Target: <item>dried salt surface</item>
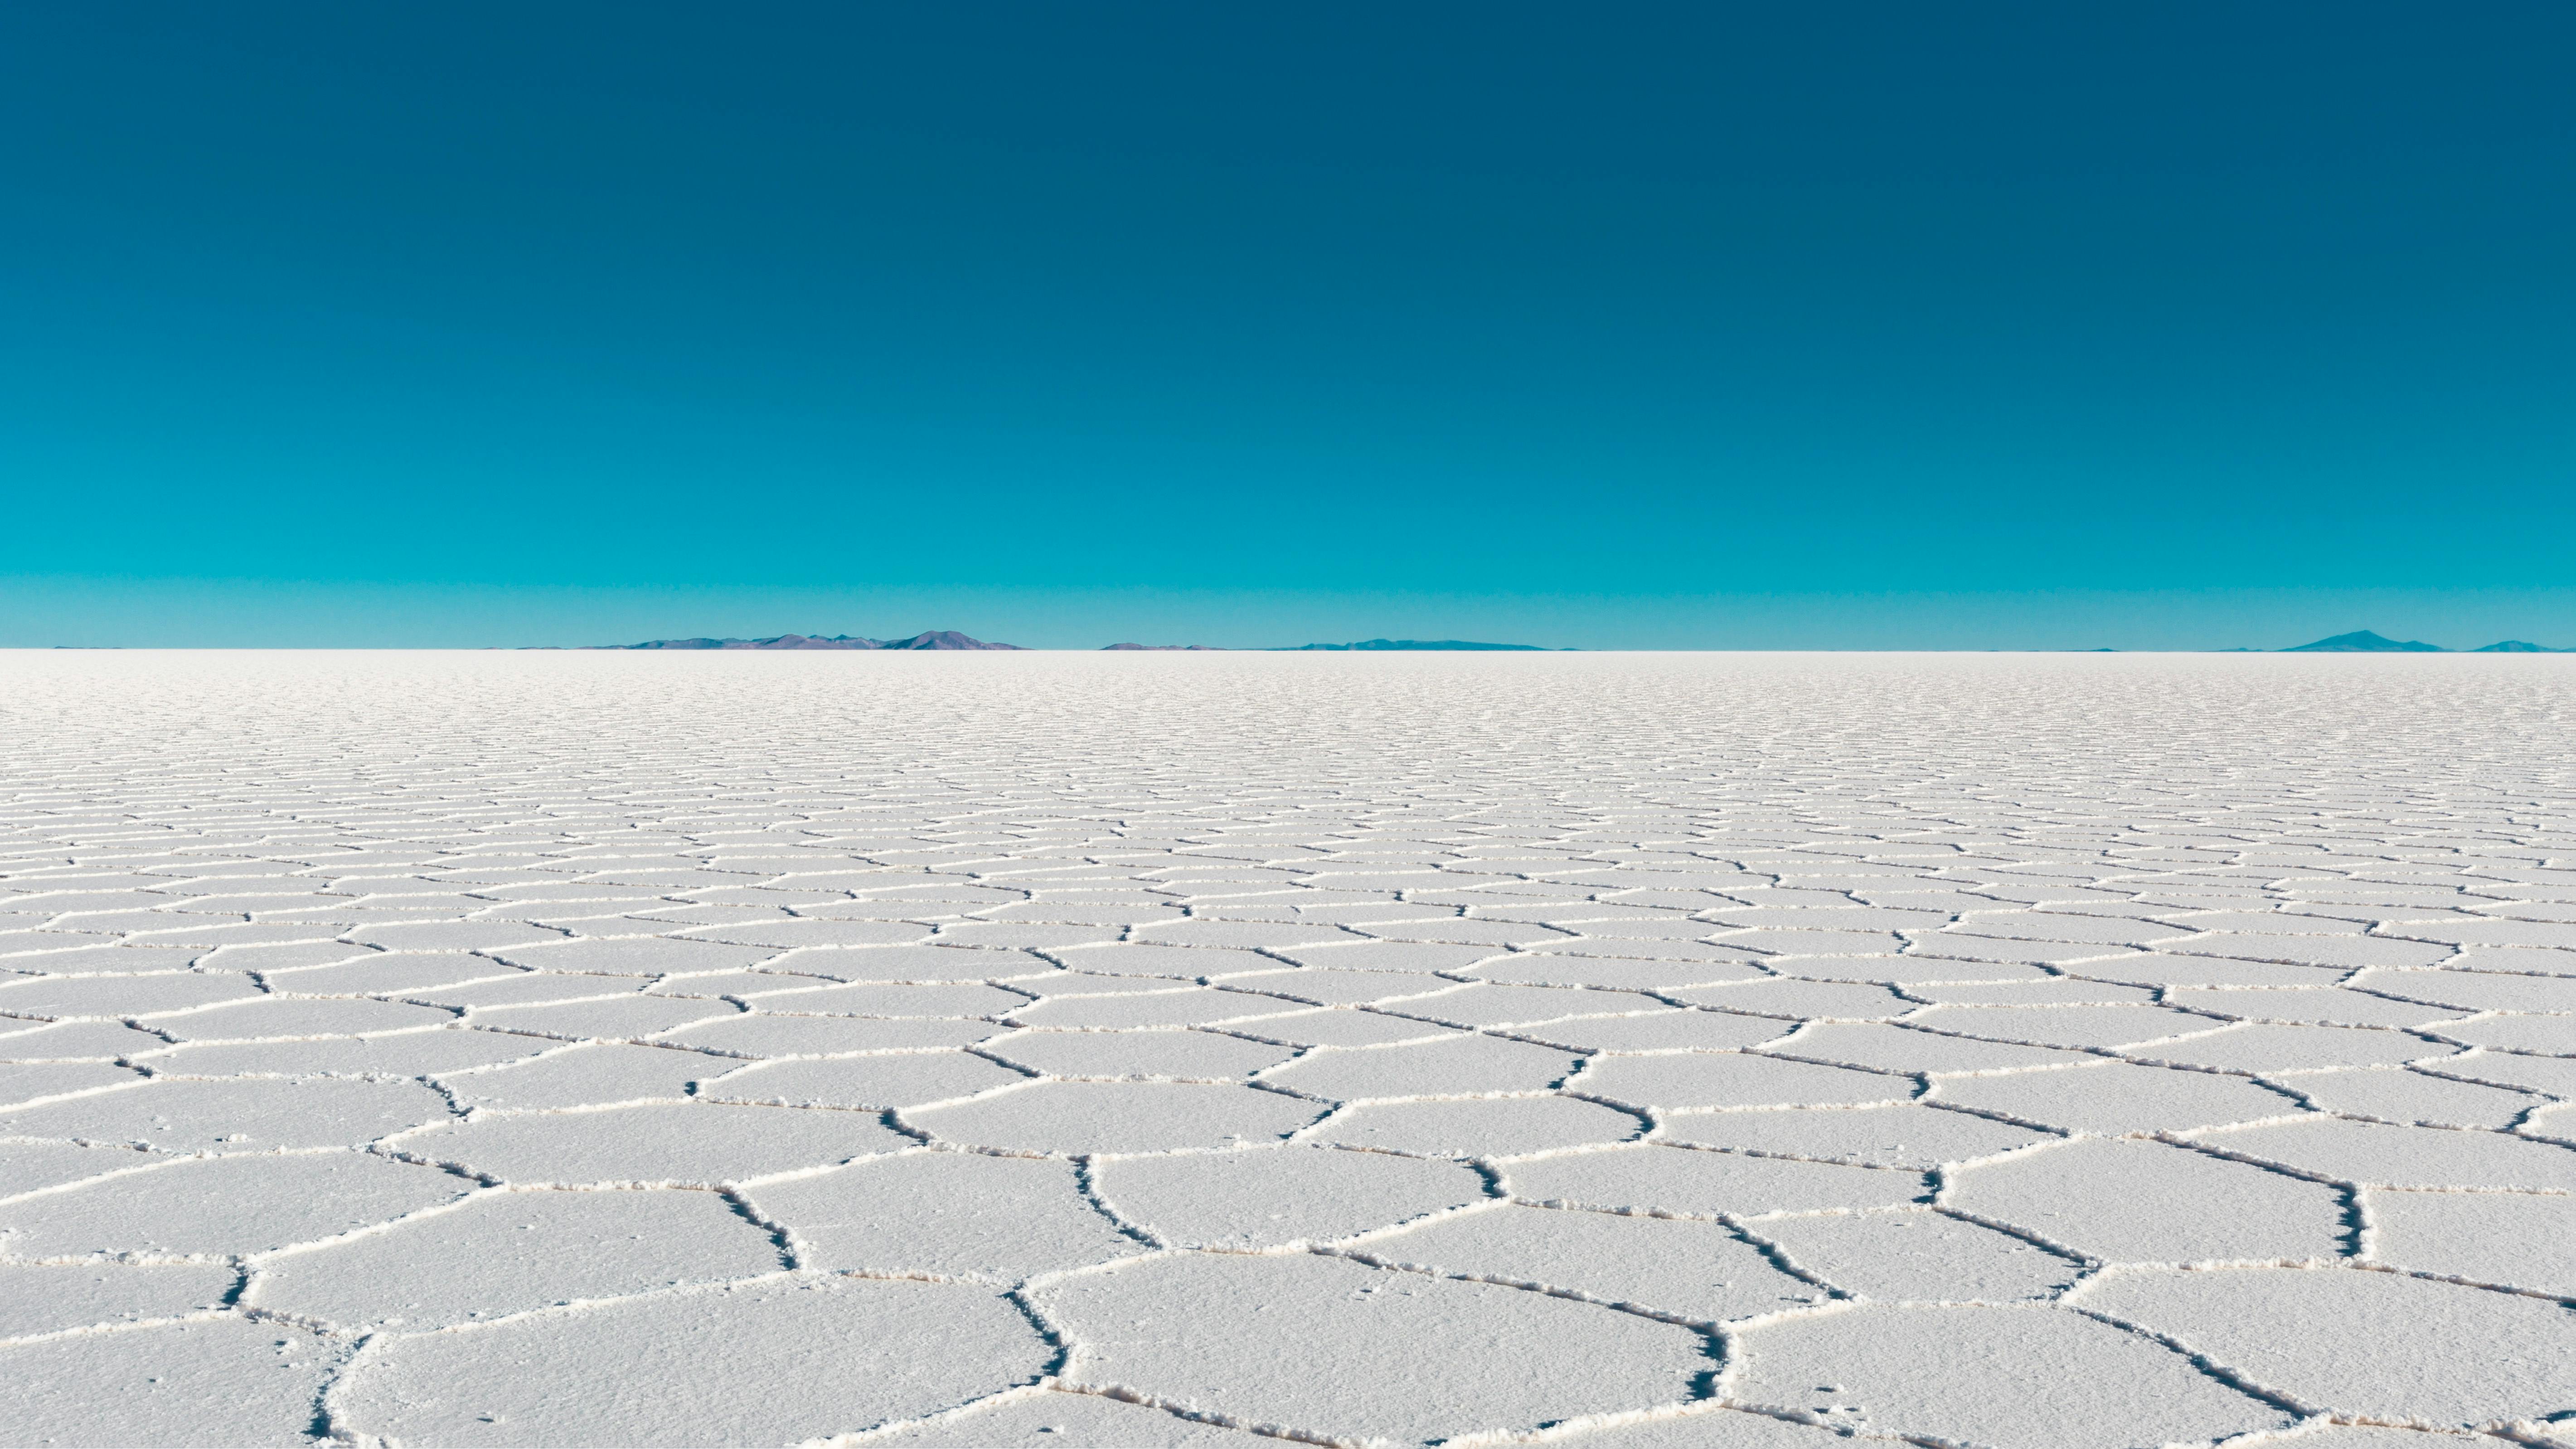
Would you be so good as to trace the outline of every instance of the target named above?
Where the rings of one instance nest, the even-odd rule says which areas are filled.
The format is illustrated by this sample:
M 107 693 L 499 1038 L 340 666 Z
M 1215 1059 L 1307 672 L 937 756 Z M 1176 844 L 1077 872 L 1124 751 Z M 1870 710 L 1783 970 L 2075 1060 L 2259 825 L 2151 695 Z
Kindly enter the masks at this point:
M 695 1095 L 704 1100 L 803 1107 L 834 1107 L 858 1110 L 915 1107 L 966 1097 L 1024 1080 L 1023 1074 L 987 1059 L 962 1052 L 930 1051 L 829 1059 L 756 1062 L 697 1079 Z
M 657 1047 L 612 1042 L 576 1044 L 508 1064 L 436 1075 L 433 1079 L 458 1103 L 469 1107 L 540 1109 L 661 1099 L 684 1100 L 692 1083 L 739 1069 L 743 1065 L 736 1059 Z
M 1068 1078 L 1151 1079 L 1213 1082 L 1242 1079 L 1291 1059 L 1293 1048 L 1211 1032 L 1171 1030 L 1026 1032 L 982 1043 L 984 1055 L 1049 1075 Z
M 0 1265 L 0 1342 L 71 1329 L 174 1318 L 216 1308 L 232 1295 L 241 1275 L 230 1266 L 189 1264 L 137 1265 L 110 1263 Z
M 1323 1104 L 1304 1098 L 1242 1086 L 1182 1082 L 1068 1081 L 1042 1080 L 962 1103 L 935 1105 L 905 1114 L 910 1124 L 945 1141 L 1006 1151 L 1053 1152 L 1074 1155 L 1227 1147 L 1252 1142 L 1280 1140 L 1322 1115 Z
M 2404 1068 L 2379 1067 L 2276 1075 L 2272 1079 L 2325 1111 L 2404 1124 L 2505 1129 L 2521 1121 L 2532 1109 L 2544 1107 L 2546 1100 L 2531 1094 L 2452 1080 Z
M 1471 1169 L 1450 1162 L 1304 1145 L 1223 1153 L 1187 1153 L 1098 1159 L 1091 1170 L 1095 1191 L 1104 1207 L 1158 1241 L 1176 1246 L 1241 1250 L 1336 1239 L 1481 1201 L 1488 1196 L 1486 1181 Z
M 2074 1282 L 2082 1269 L 2079 1261 L 2043 1249 L 2021 1237 L 1928 1210 L 1910 1209 L 1867 1213 L 1831 1213 L 1769 1219 L 1758 1227 L 1758 1236 L 1780 1251 L 1785 1262 L 1810 1278 L 1857 1298 L 1897 1301 L 2003 1302 L 2054 1297 Z
M 1074 1346 L 1061 1375 L 1076 1386 L 1110 1388 L 1254 1427 L 1300 1425 L 1336 1437 L 1435 1442 L 1677 1403 L 1695 1396 L 1713 1363 L 1712 1344 L 1699 1331 L 1560 1297 L 1429 1274 L 1385 1271 L 1347 1260 L 1313 1255 L 1181 1254 L 1125 1264 L 1063 1279 L 1032 1297 Z M 1587 1353 L 1565 1353 L 1566 1334 L 1581 1334 Z
M 1514 1198 L 1541 1204 L 1685 1216 L 1758 1216 L 1775 1213 L 1880 1207 L 1915 1201 L 1927 1195 L 1925 1174 L 1836 1163 L 1654 1145 L 1555 1156 L 1503 1163 L 1503 1181 Z
M 1606 1058 L 1592 1063 L 1575 1083 L 1587 1096 L 1670 1113 L 1686 1113 L 1700 1110 L 1871 1104 L 1903 1100 L 1919 1093 L 1920 1084 L 1904 1077 L 1747 1053 L 1698 1053 Z
M 388 1145 L 407 1159 L 453 1167 L 494 1180 L 522 1185 L 562 1184 L 715 1185 L 846 1163 L 856 1157 L 909 1147 L 911 1140 L 887 1128 L 874 1115 L 691 1101 L 595 1107 L 563 1112 L 479 1113 L 471 1119 L 406 1135 Z
M 1572 1292 L 1677 1320 L 1713 1324 L 1806 1304 L 1821 1296 L 1814 1284 L 1775 1268 L 1759 1248 L 1714 1222 L 1512 1206 L 1453 1215 L 1422 1227 L 1370 1240 L 1356 1251 L 1370 1261 L 1462 1277 Z
M 431 1329 L 569 1302 L 612 1298 L 682 1283 L 756 1276 L 783 1266 L 772 1236 L 711 1191 L 502 1191 L 475 1195 L 446 1210 L 414 1216 L 375 1232 L 257 1259 L 243 1303 L 335 1326 Z
M 140 1159 L 119 1153 L 107 1171 L 0 1201 L 0 1252 L 12 1261 L 56 1261 L 106 1255 L 146 1259 L 239 1257 L 354 1232 L 459 1198 L 475 1186 L 470 1179 L 351 1150 L 313 1153 Z
M 2493 1449 L 2496 1438 L 2467 1431 L 2422 1430 L 2371 1425 L 2329 1424 L 2252 1442 L 2294 1446 L 2298 1449 L 2478 1449 L 2478 1445 Z M 2535 1441 L 2548 1444 L 2547 1438 Z
M 2113 1136 L 2172 1132 L 2294 1115 L 2303 1110 L 2297 1099 L 2247 1077 L 2141 1066 L 2100 1064 L 2067 1070 L 1992 1077 L 1946 1078 L 1935 1089 L 1930 1099 L 2020 1121 L 2049 1124 L 2073 1131 Z
M 1154 1407 L 1104 1395 L 1043 1389 L 1000 1397 L 958 1413 L 866 1435 L 858 1442 L 953 1449 L 1057 1449 L 1070 1444 L 1116 1445 L 1131 1449 L 1275 1449 L 1280 1440 L 1214 1423 L 1184 1418 Z
M 2371 1261 L 2411 1271 L 2458 1278 L 2576 1300 L 2576 1196 L 2493 1192 L 2488 1193 L 2375 1191 L 2364 1194 L 2369 1224 L 2368 1255 Z
M 2341 1252 L 2346 1229 L 2344 1194 L 2325 1185 L 2151 1140 L 2090 1138 L 1955 1172 L 1941 1203 L 1984 1220 L 2019 1227 L 2064 1250 L 2103 1262 L 2195 1263 L 2232 1260 L 2331 1259 Z
M 456 1445 L 798 1443 L 856 1427 L 927 1415 L 1037 1378 L 1050 1356 L 1019 1310 L 989 1291 L 965 1285 L 841 1277 L 761 1279 L 691 1292 L 629 1297 L 566 1311 L 374 1342 L 331 1389 L 324 1406 L 334 1425 L 385 1440 Z
M 2563 1443 L 2575 1434 L 2576 808 L 2554 745 L 2576 675 L 2560 660 L 2319 658 L 262 655 L 23 655 L 0 661 L 0 1439 L 16 1442 L 1231 1444 L 1272 1436 L 1386 1444 L 1525 1436 L 1624 1449 L 1883 1441 L 1996 1445 Z
M 1834 1449 L 1854 1442 L 1833 1428 L 1758 1412 L 1742 1411 L 1705 1401 L 1684 1412 L 1615 1425 L 1581 1436 L 1579 1442 L 1607 1449 Z
M 168 1151 L 254 1151 L 362 1143 L 454 1116 L 443 1096 L 420 1083 L 319 1078 L 203 1080 L 170 1077 L 144 1080 L 91 1095 L 63 1098 L 0 1116 L 0 1135 L 126 1143 Z
M 230 1314 L 96 1333 L 70 1333 L 0 1346 L 0 1379 L 10 1407 L 4 1431 L 12 1444 L 61 1446 L 159 1444 L 289 1445 L 309 1443 L 319 1394 L 345 1366 L 353 1344 L 294 1326 Z
M 1673 1141 L 1864 1165 L 1924 1169 L 1990 1157 L 2050 1139 L 2035 1132 L 1963 1113 L 1910 1104 L 1829 1112 L 1799 1108 L 1707 1113 L 1677 1118 L 1664 1136 Z
M 1553 1095 L 1368 1104 L 1340 1110 L 1302 1134 L 1307 1139 L 1394 1152 L 1479 1158 L 1521 1155 L 1572 1146 L 1616 1143 L 1638 1137 L 1646 1126 L 1637 1116 L 1590 1102 Z
M 2325 1118 L 2198 1133 L 2193 1139 L 2215 1150 L 2321 1178 L 2365 1186 L 2430 1189 L 2446 1187 L 2576 1193 L 2576 1150 L 2502 1133 L 2393 1125 Z
M 2286 1425 L 2296 1416 L 2200 1371 L 2182 1353 L 2055 1304 L 2024 1306 L 1842 1306 L 1752 1327 L 1740 1336 L 1744 1362 L 1726 1381 L 1729 1395 L 1747 1403 L 1806 1412 L 1837 1427 L 1886 1435 L 1930 1436 L 1999 1449 L 2103 1449 L 2196 1442 Z
M 1042 1273 L 1095 1264 L 1145 1251 L 1147 1245 L 1121 1231 L 1084 1192 L 1080 1168 L 1060 1159 L 993 1156 L 979 1153 L 921 1151 L 864 1161 L 838 1170 L 752 1188 L 744 1195 L 757 1213 L 785 1229 L 797 1260 L 804 1266 L 893 1275 L 959 1278 L 1008 1286 Z
M 136 1066 L 170 1077 L 224 1077 L 228 1076 L 426 1078 L 437 1080 L 444 1074 L 511 1061 L 526 1060 L 566 1045 L 560 1040 L 495 1032 L 435 1030 L 370 1037 L 333 1037 L 294 1041 L 218 1043 L 143 1050 L 130 1056 Z
M 2386 1422 L 2444 1428 L 2502 1427 L 2559 1418 L 2576 1402 L 2576 1316 L 2565 1303 L 2396 1274 L 2351 1270 L 2238 1269 L 2194 1273 L 2139 1271 L 2114 1273 L 2084 1287 L 2073 1300 L 2094 1312 L 2144 1327 L 2293 1402 Z M 2276 1331 L 2283 1321 L 2302 1325 L 2295 1338 Z

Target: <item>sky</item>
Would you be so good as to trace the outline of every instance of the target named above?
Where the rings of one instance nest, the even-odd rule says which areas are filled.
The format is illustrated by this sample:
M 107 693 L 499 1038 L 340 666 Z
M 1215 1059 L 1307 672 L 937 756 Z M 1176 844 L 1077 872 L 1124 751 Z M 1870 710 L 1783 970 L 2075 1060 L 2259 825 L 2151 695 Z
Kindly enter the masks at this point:
M 0 645 L 521 646 L 706 634 L 965 632 L 1037 646 L 1455 636 L 1594 648 L 2272 648 L 2358 627 L 2451 645 L 2576 638 L 2576 10 L 2561 4 L 1341 4 L 177 4 L 0 6 Z

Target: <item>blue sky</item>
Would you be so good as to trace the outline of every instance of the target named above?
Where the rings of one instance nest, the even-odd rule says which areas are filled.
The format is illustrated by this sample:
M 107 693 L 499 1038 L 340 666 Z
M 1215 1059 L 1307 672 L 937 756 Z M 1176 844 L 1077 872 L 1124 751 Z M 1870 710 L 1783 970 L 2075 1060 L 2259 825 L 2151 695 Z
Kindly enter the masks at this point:
M 2564 79 L 2576 13 L 2558 5 L 774 5 L 19 6 L 0 14 L 0 644 L 527 644 L 718 632 L 964 630 L 1036 645 L 1460 635 L 1599 647 L 2215 647 L 2282 644 L 2358 626 L 2467 646 L 2510 635 L 2576 645 L 2576 108 Z

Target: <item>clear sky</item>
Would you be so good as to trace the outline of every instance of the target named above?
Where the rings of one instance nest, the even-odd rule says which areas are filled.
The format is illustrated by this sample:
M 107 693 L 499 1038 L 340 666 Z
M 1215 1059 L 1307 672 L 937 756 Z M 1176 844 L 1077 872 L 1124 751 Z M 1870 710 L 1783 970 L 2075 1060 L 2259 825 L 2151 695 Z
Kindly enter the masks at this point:
M 230 4 L 0 7 L 0 644 L 523 644 L 786 630 L 888 634 L 941 626 L 1038 645 L 1456 635 L 1595 647 L 2272 647 L 2354 627 L 2466 646 L 2510 635 L 2576 646 L 2576 10 L 2548 3 L 1138 4 Z

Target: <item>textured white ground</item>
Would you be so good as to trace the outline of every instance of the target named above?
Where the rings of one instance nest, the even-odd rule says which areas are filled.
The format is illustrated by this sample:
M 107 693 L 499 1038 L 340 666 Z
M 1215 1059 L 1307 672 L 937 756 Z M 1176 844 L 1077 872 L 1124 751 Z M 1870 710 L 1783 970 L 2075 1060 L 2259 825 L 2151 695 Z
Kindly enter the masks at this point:
M 0 657 L 0 1167 L 0 1439 L 8 1443 L 877 1443 L 1251 1446 L 1261 1434 L 1320 1441 L 1812 1448 L 1859 1439 L 2058 1448 L 2220 1441 L 2350 1449 L 2576 1439 L 2576 660 L 2068 656 L 1334 656 L 19 653 Z

